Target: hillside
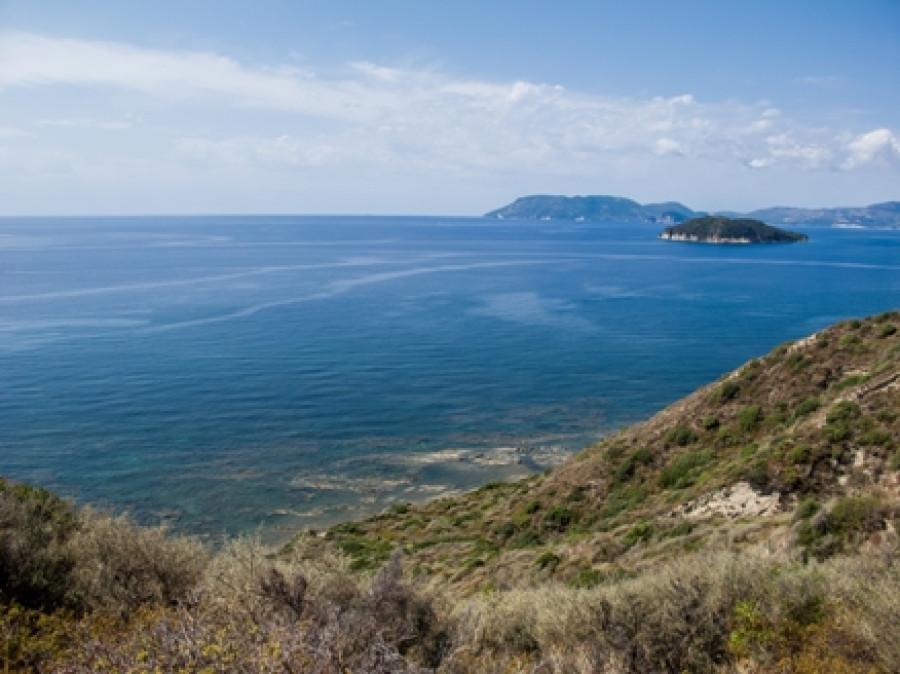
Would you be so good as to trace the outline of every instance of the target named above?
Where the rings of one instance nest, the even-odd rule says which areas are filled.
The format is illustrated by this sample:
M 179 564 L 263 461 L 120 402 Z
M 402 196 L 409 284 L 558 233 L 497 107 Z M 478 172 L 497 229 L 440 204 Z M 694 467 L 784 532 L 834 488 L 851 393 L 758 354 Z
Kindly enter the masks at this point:
M 736 525 L 747 542 L 789 537 L 786 516 L 804 498 L 821 505 L 830 499 L 881 491 L 892 498 L 899 496 L 900 430 L 900 315 L 894 312 L 870 320 L 845 322 L 799 342 L 782 346 L 678 402 L 647 421 L 624 430 L 549 473 L 514 483 L 492 483 L 469 495 L 413 507 L 403 505 L 366 521 L 337 525 L 327 535 L 360 566 L 373 565 L 400 545 L 413 566 L 466 592 L 497 584 L 508 587 L 550 577 L 568 581 L 634 571 L 656 560 L 705 546 Z M 818 554 L 832 542 L 809 541 L 807 553 Z M 746 516 L 752 518 L 740 524 L 733 520 Z
M 514 483 L 492 483 L 465 495 L 419 504 L 397 504 L 378 516 L 300 535 L 281 551 L 266 550 L 253 540 L 237 540 L 216 552 L 187 537 L 173 537 L 70 504 L 42 489 L 0 481 L 0 663 L 6 671 L 85 672 L 155 671 L 326 672 L 891 672 L 900 671 L 900 645 L 892 636 L 900 622 L 900 564 L 896 564 L 900 510 L 900 311 L 844 322 L 801 340 L 781 346 L 689 395 L 646 421 L 616 433 L 555 469 Z
M 706 216 L 692 219 L 678 225 L 666 227 L 659 236 L 666 240 L 720 244 L 735 244 L 790 243 L 808 240 L 808 236 L 770 226 L 757 220 L 744 218 L 736 219 L 722 217 Z

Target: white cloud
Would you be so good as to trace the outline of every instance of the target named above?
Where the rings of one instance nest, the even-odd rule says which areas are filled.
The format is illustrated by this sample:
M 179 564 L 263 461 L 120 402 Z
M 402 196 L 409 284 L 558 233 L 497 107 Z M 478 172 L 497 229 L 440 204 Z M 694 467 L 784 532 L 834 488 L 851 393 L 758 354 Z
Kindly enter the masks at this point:
M 655 153 L 660 156 L 680 156 L 685 154 L 685 150 L 680 143 L 670 138 L 661 138 L 657 140 L 655 147 Z
M 750 160 L 746 164 L 749 168 L 756 169 L 762 169 L 770 167 L 774 164 L 774 160 L 770 158 L 754 158 Z
M 0 139 L 16 138 L 20 138 L 27 137 L 31 135 L 30 133 L 20 129 L 11 127 L 4 127 L 0 126 Z
M 802 143 L 786 133 L 770 136 L 766 140 L 769 147 L 771 163 L 781 161 L 793 164 L 802 168 L 813 169 L 822 169 L 828 167 L 832 162 L 832 153 L 828 148 L 818 144 Z
M 121 120 L 99 120 L 88 118 L 47 118 L 35 120 L 34 124 L 38 127 L 51 127 L 85 129 L 118 130 L 131 128 L 132 122 Z
M 858 136 L 846 144 L 846 149 L 849 155 L 842 165 L 844 169 L 849 170 L 868 165 L 895 166 L 900 167 L 900 141 L 889 129 L 881 128 Z
M 656 171 L 671 172 L 674 161 L 706 173 L 730 166 L 733 170 L 790 168 L 810 171 L 900 164 L 898 140 L 887 128 L 865 133 L 805 126 L 767 100 L 753 103 L 703 101 L 688 93 L 667 97 L 612 97 L 571 90 L 552 84 L 525 81 L 499 82 L 449 76 L 433 68 L 396 68 L 366 61 L 352 62 L 334 76 L 281 64 L 249 65 L 218 53 L 148 49 L 120 43 L 53 38 L 25 33 L 0 32 L 0 90 L 4 98 L 4 127 L 0 127 L 0 138 L 26 137 L 17 127 L 30 127 L 38 131 L 4 151 L 3 166 L 14 173 L 19 165 L 36 175 L 43 166 L 122 166 L 122 181 L 134 165 L 149 174 L 230 175 L 238 185 L 243 174 L 255 170 L 284 174 L 286 183 L 299 171 L 332 167 L 335 175 L 365 176 L 455 176 L 482 182 L 485 175 L 509 182 L 511 176 L 535 177 L 529 184 L 550 184 L 548 177 L 559 176 L 558 184 L 596 184 L 597 176 L 649 175 Z M 71 127 L 73 140 L 81 129 L 116 129 L 115 142 L 97 143 L 95 134 L 69 146 L 40 146 L 42 127 Z M 34 100 L 78 102 L 76 108 L 50 107 L 33 123 Z M 19 99 L 26 101 L 20 120 L 7 114 Z

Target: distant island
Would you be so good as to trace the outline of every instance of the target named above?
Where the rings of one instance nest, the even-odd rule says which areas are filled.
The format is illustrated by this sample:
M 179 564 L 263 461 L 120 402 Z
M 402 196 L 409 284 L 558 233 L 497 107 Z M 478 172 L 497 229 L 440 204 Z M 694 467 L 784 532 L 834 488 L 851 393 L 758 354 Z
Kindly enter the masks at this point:
M 646 222 L 666 224 L 679 224 L 694 218 L 710 215 L 706 212 L 696 211 L 678 202 L 668 202 L 641 204 L 629 198 L 605 195 L 579 196 L 543 195 L 531 195 L 518 198 L 510 204 L 486 213 L 484 217 L 502 219 L 570 220 L 589 222 Z M 736 218 L 751 218 L 773 225 L 797 225 L 851 227 L 900 227 L 900 201 L 890 201 L 867 206 L 813 209 L 781 206 L 756 210 L 749 213 L 725 212 L 712 214 Z
M 680 224 L 666 227 L 658 237 L 666 240 L 721 244 L 756 244 L 807 242 L 808 236 L 768 225 L 758 220 L 745 218 L 735 219 L 724 217 L 706 216 L 692 219 Z
M 628 198 L 602 195 L 572 197 L 548 195 L 531 195 L 516 199 L 513 203 L 487 213 L 485 217 L 517 219 L 551 219 L 589 221 L 607 221 L 624 222 L 637 221 L 671 223 L 679 223 L 701 214 L 694 211 L 678 202 L 668 202 L 642 205 Z

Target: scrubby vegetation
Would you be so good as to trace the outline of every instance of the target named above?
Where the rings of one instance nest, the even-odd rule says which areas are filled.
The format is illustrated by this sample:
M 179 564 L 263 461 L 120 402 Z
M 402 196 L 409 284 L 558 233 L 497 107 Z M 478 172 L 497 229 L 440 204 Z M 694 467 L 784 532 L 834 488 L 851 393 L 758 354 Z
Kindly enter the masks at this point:
M 762 672 L 900 672 L 900 643 L 890 637 L 900 621 L 900 565 L 895 563 L 900 502 L 900 359 L 899 312 L 864 320 L 844 322 L 804 341 L 781 346 L 638 425 L 624 430 L 552 471 L 514 483 L 492 483 L 466 495 L 419 505 L 401 503 L 370 519 L 300 535 L 281 551 L 267 550 L 253 540 L 238 540 L 214 552 L 195 540 L 75 506 L 43 489 L 0 481 L 0 665 L 4 671 L 85 672 L 155 671 L 224 672 Z

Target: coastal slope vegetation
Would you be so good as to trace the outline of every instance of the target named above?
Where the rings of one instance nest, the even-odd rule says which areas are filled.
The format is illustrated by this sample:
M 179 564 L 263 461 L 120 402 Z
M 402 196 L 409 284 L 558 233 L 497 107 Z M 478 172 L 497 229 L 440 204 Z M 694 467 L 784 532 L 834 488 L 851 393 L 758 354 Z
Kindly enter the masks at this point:
M 869 318 L 845 321 L 802 340 L 781 345 L 634 426 L 624 429 L 546 473 L 422 504 L 398 503 L 375 517 L 300 534 L 281 550 L 268 550 L 252 539 L 236 540 L 219 549 L 78 507 L 40 488 L 0 481 L 0 659 L 8 671 L 411 672 L 900 672 L 900 644 L 892 636 L 900 619 L 900 565 L 896 564 L 900 502 L 900 311 Z

